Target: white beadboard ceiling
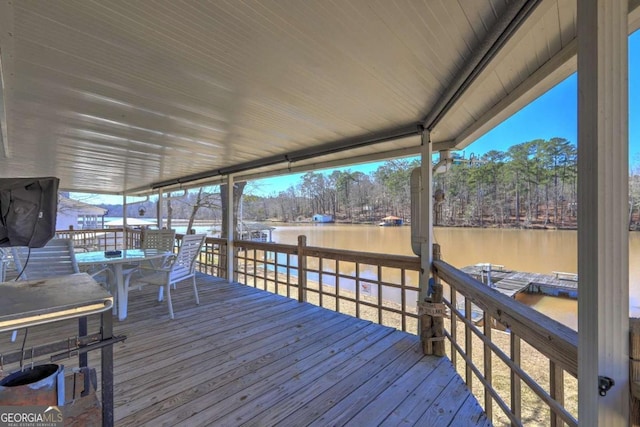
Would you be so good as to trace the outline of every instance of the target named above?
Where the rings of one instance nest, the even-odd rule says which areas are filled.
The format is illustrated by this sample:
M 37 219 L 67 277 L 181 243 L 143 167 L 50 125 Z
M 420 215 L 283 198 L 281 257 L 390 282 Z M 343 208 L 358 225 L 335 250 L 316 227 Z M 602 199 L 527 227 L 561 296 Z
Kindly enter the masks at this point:
M 576 0 L 262 0 L 258 1 L 130 0 L 0 0 L 0 138 L 0 177 L 58 176 L 63 189 L 103 193 L 138 192 L 160 186 L 176 186 L 231 173 L 244 178 L 416 153 L 420 143 L 419 126 L 429 127 L 435 148 L 464 147 L 575 70 Z M 639 0 L 630 0 L 629 32 L 639 28 Z

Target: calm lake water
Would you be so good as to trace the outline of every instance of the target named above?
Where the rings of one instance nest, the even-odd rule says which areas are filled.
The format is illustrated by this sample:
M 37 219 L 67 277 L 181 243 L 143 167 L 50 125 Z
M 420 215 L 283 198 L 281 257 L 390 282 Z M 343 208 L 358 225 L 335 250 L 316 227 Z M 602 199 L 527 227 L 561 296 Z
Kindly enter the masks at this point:
M 443 259 L 454 266 L 461 267 L 482 262 L 486 262 L 503 265 L 508 269 L 549 274 L 553 271 L 577 273 L 577 231 L 492 229 L 446 228 L 435 228 L 435 241 L 441 245 Z M 410 244 L 410 227 L 381 227 L 374 225 L 317 224 L 300 226 L 277 226 L 273 234 L 274 240 L 279 243 L 297 244 L 297 236 L 302 234 L 307 235 L 307 245 L 392 254 L 413 255 Z M 534 295 L 522 295 L 518 299 L 570 327 L 577 329 L 577 301 L 563 298 L 545 297 Z M 640 255 L 640 233 L 630 233 L 630 315 L 640 317 L 640 263 L 634 262 Z

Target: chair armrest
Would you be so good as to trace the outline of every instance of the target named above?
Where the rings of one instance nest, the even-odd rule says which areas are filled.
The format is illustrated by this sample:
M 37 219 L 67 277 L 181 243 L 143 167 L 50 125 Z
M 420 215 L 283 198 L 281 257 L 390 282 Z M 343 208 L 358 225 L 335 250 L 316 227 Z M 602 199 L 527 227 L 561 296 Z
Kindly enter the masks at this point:
M 177 255 L 175 254 L 170 254 L 168 255 L 162 259 L 162 263 L 157 269 L 157 270 L 162 271 L 170 271 L 173 267 L 174 264 L 177 259 Z

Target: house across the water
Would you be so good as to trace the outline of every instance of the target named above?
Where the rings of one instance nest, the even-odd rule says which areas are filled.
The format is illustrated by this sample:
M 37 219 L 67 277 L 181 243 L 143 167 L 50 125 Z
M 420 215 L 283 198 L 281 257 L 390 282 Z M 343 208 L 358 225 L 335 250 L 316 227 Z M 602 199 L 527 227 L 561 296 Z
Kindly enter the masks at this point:
M 388 216 L 383 218 L 381 222 L 380 221 L 379 226 L 402 226 L 403 224 L 403 219 L 395 216 Z
M 261 242 L 273 243 L 273 238 L 272 233 L 275 227 L 267 226 L 259 223 L 255 224 L 249 223 L 241 223 L 239 226 L 239 232 L 240 240 L 245 240 Z
M 104 224 L 104 216 L 108 211 L 103 208 L 72 199 L 60 195 L 58 201 L 58 208 L 56 220 L 56 230 L 67 230 L 72 227 L 74 229 L 91 229 L 102 228 Z
M 324 223 L 333 223 L 334 221 L 333 216 L 328 214 L 316 214 L 312 217 L 313 222 Z

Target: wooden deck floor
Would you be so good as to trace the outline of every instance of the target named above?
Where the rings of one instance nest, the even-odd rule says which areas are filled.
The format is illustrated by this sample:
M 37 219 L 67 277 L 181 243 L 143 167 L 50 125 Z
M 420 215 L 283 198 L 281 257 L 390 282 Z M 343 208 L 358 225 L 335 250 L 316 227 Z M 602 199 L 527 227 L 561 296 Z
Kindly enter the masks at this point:
M 115 345 L 115 417 L 117 426 L 194 426 L 199 425 L 232 426 L 244 425 L 261 426 L 343 425 L 358 426 L 391 425 L 443 426 L 491 425 L 447 358 L 426 357 L 421 354 L 417 337 L 399 331 L 237 284 L 230 284 L 202 274 L 199 279 L 201 306 L 195 306 L 190 286 L 182 284 L 174 294 L 175 321 L 169 320 L 166 305 L 154 301 L 155 290 L 151 288 L 131 292 L 130 317 L 122 322 L 114 321 L 115 334 L 128 336 L 126 342 Z M 58 324 L 31 328 L 26 346 L 75 335 L 75 322 L 59 322 Z M 3 352 L 18 344 L 8 344 L 8 337 L 0 336 Z M 91 352 L 91 366 L 99 366 L 99 352 Z M 70 367 L 75 361 L 61 362 Z

